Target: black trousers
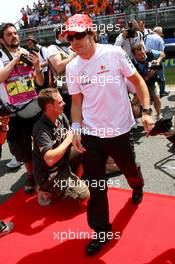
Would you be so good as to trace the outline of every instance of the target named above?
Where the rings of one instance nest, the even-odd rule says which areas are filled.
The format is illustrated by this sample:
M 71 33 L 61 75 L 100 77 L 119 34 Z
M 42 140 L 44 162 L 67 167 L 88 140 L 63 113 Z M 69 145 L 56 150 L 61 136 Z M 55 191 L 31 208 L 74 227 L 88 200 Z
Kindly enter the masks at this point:
M 104 188 L 100 188 L 102 180 L 107 182 L 107 177 L 105 173 L 105 167 L 108 156 L 112 157 L 126 178 L 128 183 L 131 188 L 143 188 L 144 183 L 140 167 L 136 164 L 135 159 L 134 145 L 131 133 L 127 133 L 113 138 L 101 138 L 93 136 L 87 135 L 82 135 L 82 143 L 86 150 L 83 154 L 84 177 L 89 183 L 90 194 L 90 198 L 88 202 L 87 214 L 88 222 L 89 226 L 97 232 L 102 231 L 110 231 L 112 227 L 109 221 L 109 211 L 107 193 L 107 183 Z

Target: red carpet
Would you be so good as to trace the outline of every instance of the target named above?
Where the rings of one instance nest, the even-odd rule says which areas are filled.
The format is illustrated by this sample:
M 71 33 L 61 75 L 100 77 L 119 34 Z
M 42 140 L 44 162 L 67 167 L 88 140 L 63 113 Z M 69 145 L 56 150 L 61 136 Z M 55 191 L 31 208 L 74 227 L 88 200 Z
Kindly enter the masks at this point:
M 114 232 L 121 232 L 121 236 L 119 240 L 113 240 L 104 246 L 103 250 L 97 255 L 93 257 L 87 257 L 84 253 L 84 248 L 87 243 L 88 239 L 80 239 L 80 232 L 87 232 L 91 230 L 87 227 L 85 207 L 69 202 L 60 202 L 44 208 L 38 206 L 36 196 L 27 196 L 22 190 L 15 195 L 0 207 L 0 218 L 7 220 L 13 220 L 15 225 L 14 231 L 6 236 L 0 238 L 0 264 L 37 264 L 60 263 L 67 264 L 71 263 L 82 264 L 162 264 L 175 264 L 175 197 L 164 196 L 152 194 L 145 194 L 142 204 L 138 207 L 131 204 L 131 191 L 116 189 L 110 189 L 109 193 L 110 207 L 110 214 L 113 225 Z M 75 232 L 76 239 L 72 239 L 73 235 L 68 239 L 61 242 L 58 238 L 58 231 L 67 232 Z

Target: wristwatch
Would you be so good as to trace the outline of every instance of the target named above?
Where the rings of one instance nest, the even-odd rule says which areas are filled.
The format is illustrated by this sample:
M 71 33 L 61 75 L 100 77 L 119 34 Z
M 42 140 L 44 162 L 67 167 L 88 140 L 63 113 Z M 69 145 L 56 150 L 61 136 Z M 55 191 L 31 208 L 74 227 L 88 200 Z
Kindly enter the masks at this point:
M 142 111 L 143 116 L 144 114 L 151 115 L 152 113 L 152 109 L 150 108 L 143 108 Z

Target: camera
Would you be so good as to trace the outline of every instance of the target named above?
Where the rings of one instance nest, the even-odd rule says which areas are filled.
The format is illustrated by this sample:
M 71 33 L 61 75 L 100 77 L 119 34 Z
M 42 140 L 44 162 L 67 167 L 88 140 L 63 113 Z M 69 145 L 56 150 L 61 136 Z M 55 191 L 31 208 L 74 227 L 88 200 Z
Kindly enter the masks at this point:
M 154 127 L 149 133 L 150 136 L 157 136 L 157 135 L 165 133 L 165 132 L 169 132 L 171 130 L 172 126 L 172 121 L 173 115 L 172 111 L 168 110 L 161 119 L 156 122 Z
M 30 48 L 29 52 L 34 54 L 35 51 L 37 53 L 39 52 L 39 48 L 37 46 L 34 46 L 32 48 Z M 34 52 L 33 51 L 34 51 Z
M 20 60 L 24 63 L 28 65 L 29 66 L 33 66 L 32 62 L 29 60 L 29 56 L 26 54 L 21 54 Z M 37 53 L 39 52 L 39 48 L 36 46 L 34 46 L 29 50 L 30 54 L 34 54 L 34 52 L 38 52 Z
M 33 66 L 32 62 L 30 61 L 28 55 L 26 54 L 21 54 L 20 58 L 20 62 L 21 61 L 29 66 Z
M 160 65 L 158 65 L 151 62 L 147 62 L 147 65 L 146 66 L 148 69 L 157 70 L 161 69 L 163 67 Z
M 132 21 L 129 21 L 128 23 L 127 34 L 128 32 L 127 37 L 127 38 L 131 38 L 135 37 L 135 34 L 136 30 L 134 29 Z

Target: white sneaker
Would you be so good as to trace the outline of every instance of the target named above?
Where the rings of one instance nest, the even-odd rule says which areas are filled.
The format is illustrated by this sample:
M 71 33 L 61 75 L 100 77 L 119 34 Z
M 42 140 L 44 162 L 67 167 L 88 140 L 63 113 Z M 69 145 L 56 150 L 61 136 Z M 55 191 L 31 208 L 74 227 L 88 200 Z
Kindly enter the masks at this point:
M 22 162 L 17 161 L 15 157 L 13 156 L 11 160 L 12 161 L 9 161 L 6 165 L 7 167 L 11 169 L 15 169 L 19 167 L 24 163 Z

